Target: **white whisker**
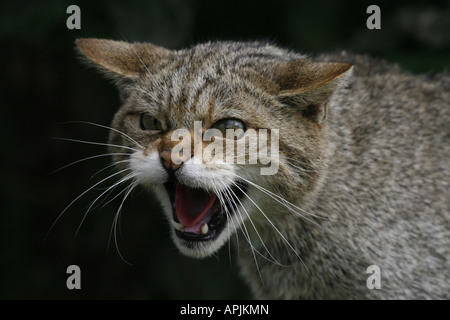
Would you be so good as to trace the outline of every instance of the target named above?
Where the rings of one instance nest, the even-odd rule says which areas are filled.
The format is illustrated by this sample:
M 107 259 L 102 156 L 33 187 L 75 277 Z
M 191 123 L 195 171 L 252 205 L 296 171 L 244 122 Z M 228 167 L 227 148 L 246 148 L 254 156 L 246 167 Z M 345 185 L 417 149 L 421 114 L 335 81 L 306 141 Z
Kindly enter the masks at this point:
M 74 203 L 88 192 L 100 184 L 109 179 L 127 170 L 131 169 L 127 168 L 110 175 L 107 177 L 96 183 L 90 187 L 78 196 L 67 206 L 65 208 L 57 217 L 51 226 L 44 239 L 45 242 L 53 228 L 62 216 L 72 205 Z
M 284 265 L 277 261 L 277 260 L 271 253 L 267 247 L 265 243 L 257 229 L 250 215 L 245 208 L 240 200 L 231 188 L 229 192 L 233 193 L 233 197 L 238 201 L 241 207 L 244 211 L 254 230 L 263 247 L 270 257 L 271 259 L 262 254 L 256 249 L 255 249 L 260 256 L 269 261 L 281 266 L 286 267 L 286 265 Z M 249 197 L 246 192 L 239 188 L 247 197 Z M 234 181 L 229 180 L 235 185 L 236 185 Z
M 255 206 L 264 217 L 274 229 L 278 234 L 281 238 L 288 246 L 294 253 L 299 259 L 304 266 L 309 275 L 310 274 L 309 270 L 297 251 L 279 230 L 258 205 L 239 187 L 237 183 L 236 183 L 230 179 L 230 182 L 232 182 Z
M 109 187 L 103 192 L 94 200 L 93 200 L 91 204 L 86 211 L 76 231 L 76 235 L 78 234 L 81 227 L 87 215 L 90 211 L 96 202 L 105 194 L 109 191 L 112 190 L 122 183 L 131 179 L 135 177 L 136 175 L 137 174 L 130 173 L 118 181 L 113 184 L 113 185 Z M 117 196 L 108 202 L 108 203 L 114 200 Z M 123 191 L 119 193 L 120 195 Z
M 234 214 L 235 214 L 240 218 L 241 222 L 240 227 L 243 235 L 250 247 L 253 257 L 257 270 L 259 276 L 262 282 L 263 283 L 264 283 L 259 267 L 255 253 L 256 252 L 262 256 L 259 252 L 254 246 L 251 240 L 251 238 L 246 226 L 245 225 L 244 220 L 241 213 L 231 195 L 230 195 L 229 199 L 234 202 L 232 203 L 236 206 L 232 207 L 237 209 L 233 209 Z M 226 190 L 229 192 L 232 190 L 228 187 L 224 190 Z
M 223 190 L 220 189 L 213 186 L 214 192 L 217 196 L 221 204 L 221 207 L 224 208 L 226 214 L 228 219 L 233 225 L 234 229 L 236 229 L 235 222 L 231 219 L 231 215 L 228 211 L 228 207 L 226 205 L 224 198 L 226 198 L 226 194 L 224 194 L 224 190 L 225 191 L 227 187 L 223 182 Z M 228 245 L 228 252 L 230 265 L 230 269 L 232 267 L 231 262 L 231 244 L 229 240 Z M 230 232 L 230 228 L 227 228 L 228 238 L 230 238 L 231 237 Z
M 100 173 L 107 169 L 111 167 L 113 167 L 121 163 L 131 162 L 133 160 L 127 159 L 126 160 L 122 160 L 110 163 L 110 164 L 94 173 L 90 178 L 92 179 L 93 178 Z
M 66 138 L 56 137 L 51 137 L 54 139 L 66 141 L 82 143 L 94 145 L 108 146 L 113 147 L 128 149 L 134 151 L 138 151 L 138 149 L 126 146 L 112 144 L 96 142 L 87 141 L 75 139 Z
M 129 153 L 108 153 L 104 154 L 96 155 L 80 159 L 78 160 L 66 165 L 51 172 L 48 174 L 50 175 L 62 170 L 68 167 L 81 162 L 96 158 L 108 156 L 119 155 L 132 155 Z
M 290 212 L 294 213 L 300 217 L 316 225 L 318 225 L 317 223 L 307 218 L 303 215 L 297 211 L 292 208 L 295 208 L 308 215 L 315 218 L 320 219 L 324 219 L 328 220 L 330 218 L 328 217 L 324 217 L 313 214 L 299 207 L 288 201 L 282 197 L 253 182 L 238 175 L 236 175 L 236 177 L 250 184 L 269 196 L 285 207 L 290 210 Z
M 120 250 L 118 243 L 117 234 L 117 225 L 123 205 L 125 201 L 130 194 L 133 189 L 137 186 L 138 182 L 136 179 L 135 181 L 130 184 L 127 188 L 128 188 L 120 205 L 113 220 L 113 223 L 110 232 L 110 236 L 108 241 L 107 250 L 108 250 L 113 231 L 114 233 L 114 240 L 116 247 L 118 253 L 121 259 L 126 263 L 130 265 L 133 265 L 125 259 L 121 253 Z
M 136 141 L 128 135 L 121 131 L 111 127 L 95 123 L 86 121 L 66 121 L 68 122 L 63 122 L 63 124 L 76 123 L 88 124 L 91 125 L 107 129 L 118 133 L 122 135 L 128 139 L 142 149 L 144 148 Z
M 286 160 L 289 165 L 303 172 L 314 173 L 318 172 L 316 170 L 312 170 L 306 169 L 302 167 L 295 165 L 290 161 L 288 160 Z

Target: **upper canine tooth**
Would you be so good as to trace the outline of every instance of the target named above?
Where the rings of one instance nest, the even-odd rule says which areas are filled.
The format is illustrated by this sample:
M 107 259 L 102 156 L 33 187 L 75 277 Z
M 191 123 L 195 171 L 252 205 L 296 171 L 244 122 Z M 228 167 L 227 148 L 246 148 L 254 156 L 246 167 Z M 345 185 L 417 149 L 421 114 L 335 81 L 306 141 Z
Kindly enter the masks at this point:
M 207 234 L 209 229 L 208 225 L 206 223 L 202 225 L 201 228 L 201 233 L 203 234 Z

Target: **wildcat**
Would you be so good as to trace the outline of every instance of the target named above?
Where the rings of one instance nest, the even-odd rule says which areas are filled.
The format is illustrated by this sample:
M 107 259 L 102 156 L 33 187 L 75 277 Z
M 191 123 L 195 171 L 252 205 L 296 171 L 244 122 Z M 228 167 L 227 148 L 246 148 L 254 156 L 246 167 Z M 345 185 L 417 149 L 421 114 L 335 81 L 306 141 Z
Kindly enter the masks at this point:
M 109 140 L 111 152 L 123 154 L 114 156 L 118 169 L 128 176 L 134 185 L 139 184 L 155 193 L 169 222 L 172 238 L 181 252 L 192 257 L 208 257 L 230 240 L 236 246 L 241 274 L 250 287 L 255 298 L 284 299 L 395 299 L 450 298 L 449 262 L 450 252 L 450 182 L 449 169 L 450 147 L 450 74 L 413 76 L 393 65 L 364 56 L 343 53 L 322 55 L 312 58 L 260 42 L 209 42 L 178 51 L 170 50 L 148 43 L 135 43 L 98 39 L 78 39 L 76 43 L 83 56 L 116 82 L 123 103 L 113 118 Z M 173 160 L 174 150 L 179 141 L 172 136 L 175 130 L 182 129 L 194 136 L 212 128 L 224 133 L 224 129 L 240 129 L 243 134 L 232 141 L 244 140 L 250 129 L 278 129 L 279 141 L 276 174 L 262 175 L 259 170 L 264 165 L 196 161 L 194 152 L 178 152 L 178 161 Z M 379 266 L 379 288 L 369 289 L 368 266 Z M 201 121 L 200 133 L 194 133 L 194 121 Z M 214 140 L 225 143 L 226 137 L 217 135 Z M 212 140 L 200 140 L 203 147 L 210 145 Z

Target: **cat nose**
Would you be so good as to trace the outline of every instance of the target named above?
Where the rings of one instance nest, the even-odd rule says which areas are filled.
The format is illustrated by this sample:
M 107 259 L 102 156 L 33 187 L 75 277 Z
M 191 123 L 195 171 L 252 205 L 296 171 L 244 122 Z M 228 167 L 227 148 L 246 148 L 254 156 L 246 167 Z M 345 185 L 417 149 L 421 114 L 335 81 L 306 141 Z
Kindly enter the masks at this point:
M 171 171 L 175 171 L 179 169 L 182 165 L 188 158 L 188 157 L 184 155 L 182 150 L 179 154 L 173 154 L 171 149 L 165 148 L 160 153 L 160 159 L 162 164 L 167 170 Z

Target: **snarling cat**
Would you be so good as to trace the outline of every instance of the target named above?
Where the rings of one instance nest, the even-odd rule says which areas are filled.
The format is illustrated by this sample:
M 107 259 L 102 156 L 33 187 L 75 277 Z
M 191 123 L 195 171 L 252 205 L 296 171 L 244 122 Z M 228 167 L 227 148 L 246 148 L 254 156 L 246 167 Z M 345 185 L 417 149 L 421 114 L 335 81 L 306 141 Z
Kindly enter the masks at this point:
M 116 82 L 123 103 L 112 120 L 109 142 L 111 151 L 118 167 L 132 182 L 154 191 L 169 222 L 172 238 L 181 252 L 192 257 L 210 256 L 228 241 L 239 247 L 240 271 L 256 298 L 449 298 L 450 218 L 450 78 L 449 74 L 414 76 L 395 66 L 363 56 L 343 53 L 309 57 L 260 42 L 211 42 L 176 51 L 150 44 L 94 39 L 78 39 L 77 44 L 82 55 Z M 373 265 L 379 266 L 379 286 L 375 289 L 369 286 L 367 268 Z M 254 162 L 248 160 L 263 149 L 269 160 L 256 157 Z M 277 168 L 265 175 L 261 169 Z

